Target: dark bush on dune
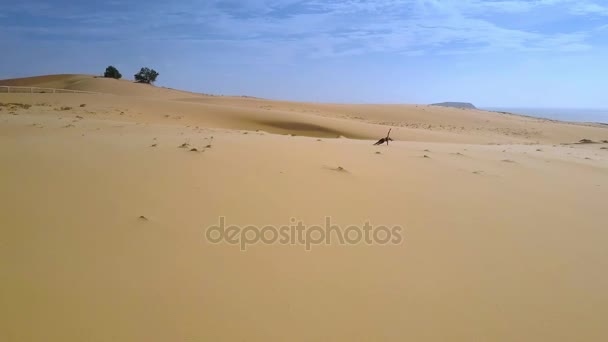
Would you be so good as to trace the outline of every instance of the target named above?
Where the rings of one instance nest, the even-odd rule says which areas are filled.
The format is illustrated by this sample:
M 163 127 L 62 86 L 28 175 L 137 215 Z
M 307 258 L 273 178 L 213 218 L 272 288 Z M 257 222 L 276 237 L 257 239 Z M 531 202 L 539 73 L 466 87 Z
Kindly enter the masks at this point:
M 104 76 L 104 77 L 109 78 L 120 79 L 122 76 L 118 69 L 113 66 L 108 66 L 105 71 Z
M 149 84 L 155 82 L 157 77 L 158 77 L 159 73 L 152 69 L 146 67 L 142 67 L 140 71 L 136 74 L 134 76 L 136 82 Z

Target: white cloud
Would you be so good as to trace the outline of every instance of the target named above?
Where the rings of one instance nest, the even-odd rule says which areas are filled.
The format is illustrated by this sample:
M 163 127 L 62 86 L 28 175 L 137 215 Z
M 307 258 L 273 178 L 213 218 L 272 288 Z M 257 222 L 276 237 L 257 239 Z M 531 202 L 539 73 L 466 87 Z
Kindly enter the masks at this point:
M 599 5 L 595 3 L 580 2 L 575 5 L 572 10 L 574 14 L 583 15 L 593 15 L 608 16 L 608 6 Z
M 182 41 L 221 41 L 247 47 L 254 51 L 256 44 L 261 49 L 275 50 L 278 55 L 322 57 L 382 52 L 416 55 L 432 53 L 440 54 L 481 53 L 507 51 L 569 51 L 590 49 L 588 41 L 591 34 L 563 27 L 559 33 L 517 26 L 517 16 L 535 11 L 540 14 L 549 9 L 573 16 L 608 15 L 608 8 L 589 0 L 539 0 L 535 1 L 515 0 L 490 1 L 478 0 L 380 0 L 374 1 L 352 0 L 343 1 L 335 0 L 218 0 L 206 1 L 186 0 L 167 3 L 150 3 L 135 12 L 128 12 L 111 7 L 97 11 L 56 9 L 40 3 L 28 3 L 14 7 L 12 11 L 22 11 L 34 16 L 43 16 L 51 19 L 48 28 L 6 27 L 29 34 L 51 34 L 69 36 L 69 30 L 63 30 L 57 23 L 64 23 L 72 30 L 80 25 L 79 37 L 87 34 L 93 37 L 105 36 L 109 39 L 160 39 Z M 512 21 L 499 20 L 511 15 Z
M 266 37 L 283 43 L 292 39 L 299 39 L 299 46 L 289 46 L 317 57 L 336 56 L 369 52 L 390 52 L 406 54 L 437 53 L 463 53 L 509 51 L 569 51 L 589 49 L 588 34 L 574 30 L 558 33 L 533 31 L 502 26 L 492 21 L 492 16 L 529 12 L 539 9 L 564 6 L 563 11 L 580 14 L 580 2 L 571 0 L 507 1 L 452 0 L 386 0 L 373 2 L 352 0 L 348 1 L 318 1 L 300 2 L 315 10 L 311 13 L 291 13 L 278 17 L 267 16 L 238 19 L 227 15 L 220 26 L 212 25 L 217 31 L 228 35 L 237 40 L 246 33 L 250 37 Z

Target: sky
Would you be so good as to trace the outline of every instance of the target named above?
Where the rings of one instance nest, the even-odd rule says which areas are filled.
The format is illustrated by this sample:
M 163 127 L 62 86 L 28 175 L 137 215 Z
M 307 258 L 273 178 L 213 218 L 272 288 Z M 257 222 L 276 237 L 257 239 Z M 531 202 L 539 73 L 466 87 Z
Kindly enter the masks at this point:
M 272 99 L 324 102 L 375 103 L 430 103 L 446 101 L 471 102 L 480 107 L 608 108 L 608 0 L 389 0 L 364 1 L 354 0 L 205 0 L 125 0 L 121 1 L 85 0 L 0 0 L 0 79 L 47 74 L 72 73 L 102 74 L 108 65 L 115 65 L 130 80 L 141 67 L 151 67 L 160 73 L 156 85 L 213 94 L 254 96 Z

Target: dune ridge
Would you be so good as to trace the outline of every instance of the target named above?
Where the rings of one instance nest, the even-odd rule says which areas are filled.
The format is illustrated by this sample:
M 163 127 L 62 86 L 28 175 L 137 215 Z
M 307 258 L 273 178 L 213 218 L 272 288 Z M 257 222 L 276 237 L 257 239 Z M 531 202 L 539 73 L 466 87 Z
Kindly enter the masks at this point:
M 136 103 L 147 119 L 156 123 L 162 111 L 173 111 L 179 113 L 167 115 L 180 117 L 180 123 L 198 124 L 219 128 L 254 130 L 267 130 L 274 133 L 332 137 L 339 136 L 370 139 L 382 135 L 383 125 L 399 128 L 393 133 L 401 140 L 485 143 L 569 143 L 585 138 L 595 140 L 606 138 L 606 132 L 603 125 L 566 123 L 502 113 L 422 105 L 350 105 L 273 101 L 248 97 L 212 96 L 156 87 L 127 80 L 116 80 L 84 75 L 50 75 L 12 80 L 0 80 L 0 85 L 47 87 L 105 93 L 104 103 L 114 103 L 117 109 L 122 105 L 126 109 Z M 59 97 L 54 95 L 42 96 L 35 98 L 27 95 L 17 96 L 18 100 L 32 105 L 36 100 L 49 100 L 61 105 L 63 100 L 70 102 L 71 96 Z M 109 98 L 114 94 L 121 98 Z M 308 130 L 301 129 L 308 124 Z

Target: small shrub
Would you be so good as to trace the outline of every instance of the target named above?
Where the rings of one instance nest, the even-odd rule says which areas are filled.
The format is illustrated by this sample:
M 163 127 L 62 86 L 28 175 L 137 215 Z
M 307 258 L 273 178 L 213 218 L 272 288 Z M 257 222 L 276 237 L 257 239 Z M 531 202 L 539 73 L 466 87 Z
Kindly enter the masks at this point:
M 159 76 L 159 73 L 152 69 L 146 67 L 142 67 L 140 71 L 136 74 L 134 76 L 136 82 L 149 84 L 155 82 L 157 77 Z
M 113 66 L 108 66 L 105 71 L 104 76 L 104 77 L 109 78 L 120 79 L 122 76 L 120 72 Z

